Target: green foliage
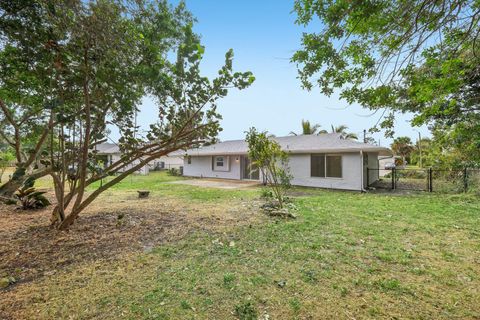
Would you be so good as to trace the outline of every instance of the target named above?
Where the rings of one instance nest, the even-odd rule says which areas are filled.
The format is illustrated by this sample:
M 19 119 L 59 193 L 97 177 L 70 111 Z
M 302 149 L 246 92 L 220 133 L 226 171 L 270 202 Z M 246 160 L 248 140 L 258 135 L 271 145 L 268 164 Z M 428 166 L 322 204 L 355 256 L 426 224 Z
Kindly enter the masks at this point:
M 240 320 L 256 320 L 258 317 L 258 313 L 256 308 L 251 301 L 247 301 L 247 302 L 242 303 L 235 306 L 235 316 Z
M 273 198 L 274 196 L 274 195 L 271 189 L 265 188 L 263 188 L 262 187 L 260 196 L 263 198 L 268 200 Z
M 331 125 L 331 132 L 334 133 L 340 134 L 341 139 L 346 139 L 357 140 L 358 138 L 358 136 L 354 133 L 347 132 L 348 128 L 346 125 L 341 125 L 334 127 L 336 126 Z
M 256 166 L 261 170 L 263 178 L 267 181 L 280 208 L 283 208 L 286 190 L 291 187 L 290 182 L 292 177 L 289 171 L 288 162 L 288 154 L 282 150 L 279 144 L 268 136 L 267 132 L 257 132 L 256 128 L 252 128 L 247 132 L 246 139 L 249 149 L 249 157 L 255 166 Z
M 168 175 L 173 176 L 181 176 L 180 171 L 179 169 L 175 168 L 169 168 L 167 171 Z
M 472 125 L 479 122 L 479 104 L 478 93 L 480 56 L 476 43 L 480 30 L 480 6 L 478 1 L 383 0 L 377 1 L 348 1 L 295 0 L 294 10 L 297 14 L 297 23 L 306 26 L 312 23 L 322 26 L 320 31 L 304 33 L 302 40 L 302 49 L 296 52 L 291 60 L 298 65 L 300 78 L 304 87 L 309 90 L 317 85 L 324 94 L 330 95 L 340 89 L 340 97 L 351 103 L 356 102 L 371 110 L 382 110 L 380 127 L 387 129 L 387 134 L 393 136 L 395 113 L 413 112 L 413 125 L 441 122 L 449 126 L 462 123 Z
M 35 181 L 32 177 L 26 179 L 21 187 L 17 191 L 14 196 L 20 201 L 22 209 L 26 210 L 43 208 L 51 204 L 47 198 L 43 195 L 47 192 L 45 191 L 37 191 L 34 187 Z
M 60 208 L 54 219 L 65 228 L 101 193 L 151 161 L 176 150 L 185 149 L 215 140 L 220 130 L 217 102 L 228 94 L 230 89 L 246 89 L 255 79 L 251 72 L 238 72 L 233 69 L 233 50 L 227 50 L 223 64 L 214 80 L 201 75 L 200 66 L 205 50 L 200 41 L 200 36 L 193 32 L 193 19 L 182 1 L 175 7 L 164 1 L 88 1 L 74 0 L 67 3 L 43 0 L 37 1 L 14 0 L 0 3 L 0 35 L 4 44 L 0 51 L 0 135 L 14 147 L 20 172 L 24 174 L 31 170 L 34 159 L 44 161 L 51 169 L 57 197 L 65 208 Z M 99 169 L 95 146 L 108 139 L 107 125 L 115 127 L 120 134 L 119 145 L 122 152 L 121 159 L 105 168 L 108 174 L 115 177 L 86 196 L 85 187 L 105 177 L 103 171 Z M 153 96 L 158 108 L 158 118 L 153 120 L 147 133 L 139 134 L 135 118 L 145 95 Z
M 310 121 L 301 119 L 303 120 L 301 122 L 302 131 L 301 135 L 313 135 L 321 133 L 325 132 L 323 131 L 325 130 L 319 131 L 319 130 L 321 126 L 320 124 L 311 124 Z M 289 133 L 292 135 L 298 135 L 298 134 L 292 131 L 292 132 Z
M 393 143 L 391 144 L 391 148 L 395 155 L 401 156 L 403 160 L 407 160 L 407 162 L 410 162 L 410 154 L 414 151 L 414 147 L 410 138 L 405 136 L 401 137 L 399 137 L 394 139 Z

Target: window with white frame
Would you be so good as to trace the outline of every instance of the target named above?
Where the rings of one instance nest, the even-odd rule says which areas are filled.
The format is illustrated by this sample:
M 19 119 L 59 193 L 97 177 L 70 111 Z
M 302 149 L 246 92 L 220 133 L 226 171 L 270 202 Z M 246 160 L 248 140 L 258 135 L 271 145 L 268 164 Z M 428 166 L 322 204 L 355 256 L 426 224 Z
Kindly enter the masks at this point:
M 334 178 L 342 178 L 342 156 L 333 154 L 334 155 L 326 154 L 311 154 L 311 177 Z
M 213 166 L 212 166 L 214 171 L 229 171 L 229 157 L 227 156 L 214 156 L 212 160 L 213 162 Z

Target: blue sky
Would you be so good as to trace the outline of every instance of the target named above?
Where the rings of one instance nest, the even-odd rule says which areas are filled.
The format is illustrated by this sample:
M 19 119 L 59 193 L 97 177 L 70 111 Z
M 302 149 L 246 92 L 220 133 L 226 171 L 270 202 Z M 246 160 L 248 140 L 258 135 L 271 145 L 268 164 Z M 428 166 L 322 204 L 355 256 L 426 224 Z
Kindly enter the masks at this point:
M 246 130 L 253 126 L 261 130 L 266 130 L 278 136 L 288 135 L 290 131 L 299 131 L 301 119 L 306 119 L 319 124 L 324 128 L 329 130 L 331 124 L 336 125 L 344 124 L 360 136 L 363 130 L 372 127 L 378 120 L 378 116 L 367 116 L 371 112 L 356 105 L 349 105 L 335 96 L 327 97 L 316 91 L 309 92 L 301 88 L 295 65 L 289 62 L 291 56 L 300 47 L 301 35 L 305 28 L 294 24 L 295 16 L 292 12 L 293 0 L 231 0 L 186 0 L 187 7 L 198 20 L 194 30 L 201 35 L 203 44 L 206 48 L 202 69 L 206 76 L 214 77 L 224 60 L 224 53 L 232 47 L 235 53 L 234 68 L 239 71 L 252 71 L 256 78 L 255 83 L 247 89 L 231 91 L 227 97 L 219 102 L 219 110 L 223 117 L 221 124 L 223 129 L 219 136 L 221 140 L 240 139 L 244 137 Z M 406 135 L 415 140 L 418 135 L 417 130 L 421 131 L 422 136 L 428 136 L 428 131 L 425 127 L 412 129 L 408 121 L 411 117 L 406 115 L 396 118 L 396 136 Z M 138 117 L 139 124 L 146 128 L 156 114 L 156 108 L 150 99 L 145 97 L 141 112 Z M 384 137 L 382 132 L 372 136 L 383 145 L 387 145 L 392 141 Z

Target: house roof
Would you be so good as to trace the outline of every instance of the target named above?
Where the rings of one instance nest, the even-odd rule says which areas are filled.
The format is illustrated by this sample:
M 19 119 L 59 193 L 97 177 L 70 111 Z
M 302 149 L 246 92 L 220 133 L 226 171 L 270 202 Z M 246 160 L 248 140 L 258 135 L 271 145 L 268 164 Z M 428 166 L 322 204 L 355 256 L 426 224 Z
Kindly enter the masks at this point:
M 101 143 L 95 146 L 95 150 L 97 151 L 97 154 L 120 154 L 121 152 L 118 145 L 113 143 Z
M 118 145 L 114 143 L 101 143 L 97 145 L 96 146 L 97 154 L 101 155 L 110 154 L 122 154 Z M 172 157 L 180 157 L 184 156 L 185 152 L 181 150 L 177 150 L 172 152 L 165 156 Z
M 379 152 L 380 155 L 392 155 L 390 149 L 347 139 L 342 139 L 338 133 L 328 133 L 330 134 L 310 135 L 305 135 L 278 137 L 271 138 L 278 142 L 283 150 L 292 153 L 312 153 L 345 152 L 358 152 L 362 151 L 373 152 Z M 230 140 L 211 145 L 193 149 L 187 150 L 187 154 L 192 156 L 223 155 L 235 155 L 248 153 L 248 143 L 244 140 Z

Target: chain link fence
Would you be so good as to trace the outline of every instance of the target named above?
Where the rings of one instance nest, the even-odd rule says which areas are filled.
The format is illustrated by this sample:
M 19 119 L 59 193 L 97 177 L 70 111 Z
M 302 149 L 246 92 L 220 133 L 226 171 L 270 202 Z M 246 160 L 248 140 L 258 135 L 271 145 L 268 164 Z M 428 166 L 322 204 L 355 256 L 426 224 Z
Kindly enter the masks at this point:
M 444 169 L 424 168 L 426 169 L 410 168 L 376 169 L 367 168 L 368 173 L 366 177 L 370 177 L 370 171 L 378 171 L 378 175 L 379 179 L 375 181 L 367 181 L 368 187 L 372 189 L 405 190 L 430 192 L 453 193 L 470 192 L 480 194 L 480 169 Z

